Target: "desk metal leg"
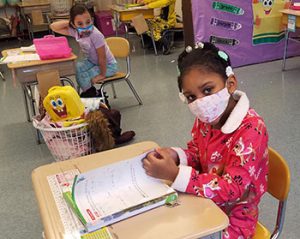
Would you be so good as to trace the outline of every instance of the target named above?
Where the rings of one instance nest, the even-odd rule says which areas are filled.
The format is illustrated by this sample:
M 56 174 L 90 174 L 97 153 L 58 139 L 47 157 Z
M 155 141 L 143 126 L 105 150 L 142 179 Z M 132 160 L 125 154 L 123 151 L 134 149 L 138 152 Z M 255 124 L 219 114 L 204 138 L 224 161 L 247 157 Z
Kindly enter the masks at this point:
M 30 123 L 31 121 L 31 119 L 28 104 L 28 100 L 30 100 L 31 106 L 31 110 L 32 116 L 36 116 L 36 111 L 35 107 L 36 101 L 33 95 L 33 93 L 32 88 L 30 84 L 26 85 L 27 84 L 23 85 L 24 89 L 24 94 L 26 102 L 25 109 L 26 107 L 27 118 Z M 41 137 L 40 133 L 38 129 L 36 129 L 36 138 L 37 144 L 40 144 L 41 142 Z M 33 85 L 35 85 L 34 83 Z
M 286 28 L 285 39 L 284 54 L 283 56 L 282 69 L 284 72 L 286 63 L 287 52 L 288 44 L 289 34 L 289 30 L 287 29 Z
M 124 24 L 125 30 L 125 38 L 128 39 L 129 39 L 128 32 L 128 28 L 127 24 Z
M 148 24 L 150 33 L 153 46 L 155 53 L 156 57 L 158 55 L 156 46 L 154 36 L 152 25 L 146 20 L 147 24 Z
M 118 14 L 115 10 L 114 12 L 114 16 L 115 28 L 115 35 L 117 38 L 118 34 L 118 29 L 120 25 L 119 12 Z
M 1 77 L 4 82 L 5 80 L 5 78 L 1 70 L 0 72 L 0 79 Z
M 152 43 L 154 48 L 155 53 L 156 57 L 158 55 L 156 45 L 154 38 L 153 30 L 151 28 L 150 30 Z
M 27 100 L 26 85 L 22 85 L 22 88 L 24 99 L 25 112 L 26 112 L 27 121 L 30 122 L 31 120 L 29 112 L 28 102 Z
M 113 98 L 116 99 L 117 98 L 115 88 L 113 83 L 111 83 L 112 90 L 113 94 Z
M 32 116 L 35 116 L 36 115 L 35 104 L 35 98 L 34 100 L 32 89 L 30 85 L 27 86 L 28 90 L 28 96 L 31 102 L 32 112 Z
M 139 35 L 141 36 L 142 48 L 145 49 L 145 45 L 144 41 L 143 34 Z

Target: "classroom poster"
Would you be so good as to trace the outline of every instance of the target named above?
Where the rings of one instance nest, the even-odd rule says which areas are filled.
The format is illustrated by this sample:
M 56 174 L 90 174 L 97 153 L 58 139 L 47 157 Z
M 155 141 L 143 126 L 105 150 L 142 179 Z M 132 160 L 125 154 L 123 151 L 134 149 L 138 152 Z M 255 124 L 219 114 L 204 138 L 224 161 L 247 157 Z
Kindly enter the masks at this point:
M 277 11 L 285 7 L 286 0 L 191 0 L 192 4 L 192 8 L 194 35 L 195 42 L 204 41 L 208 41 L 213 43 L 221 49 L 227 52 L 230 56 L 232 64 L 234 67 L 263 62 L 283 58 L 284 46 L 284 38 L 285 36 L 281 22 L 281 14 Z M 300 49 L 299 44 L 293 42 L 289 42 L 288 52 L 288 56 L 293 56 L 300 55 Z
M 278 42 L 284 38 L 285 34 L 284 27 L 281 22 L 281 15 L 280 10 L 284 9 L 286 5 L 289 1 L 287 0 L 253 0 L 252 6 L 253 8 L 253 17 L 254 21 L 253 32 L 253 45 L 268 43 L 274 43 Z

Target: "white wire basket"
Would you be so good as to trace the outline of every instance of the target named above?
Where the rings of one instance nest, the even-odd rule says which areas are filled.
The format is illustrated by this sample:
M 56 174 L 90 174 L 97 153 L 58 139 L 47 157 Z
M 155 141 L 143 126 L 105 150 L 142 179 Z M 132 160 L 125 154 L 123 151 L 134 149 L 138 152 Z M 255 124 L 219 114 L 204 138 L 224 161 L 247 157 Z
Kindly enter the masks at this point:
M 39 130 L 42 135 L 45 142 L 52 155 L 56 161 L 62 161 L 83 156 L 91 154 L 93 152 L 92 147 L 92 143 L 91 136 L 86 123 L 81 124 L 69 127 L 57 128 L 45 128 L 37 125 L 35 121 L 33 121 L 34 127 Z
M 72 6 L 72 0 L 52 0 L 50 1 L 51 5 L 52 12 L 54 16 L 68 16 L 69 14 L 70 9 Z

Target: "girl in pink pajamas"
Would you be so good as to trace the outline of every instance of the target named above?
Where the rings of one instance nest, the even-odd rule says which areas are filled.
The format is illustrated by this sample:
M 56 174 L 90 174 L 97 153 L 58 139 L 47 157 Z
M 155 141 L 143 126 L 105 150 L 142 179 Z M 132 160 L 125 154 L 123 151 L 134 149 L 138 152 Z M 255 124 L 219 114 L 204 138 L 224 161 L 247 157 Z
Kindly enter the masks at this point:
M 187 145 L 187 149 L 175 148 L 159 148 L 147 155 L 143 162 L 143 166 L 147 174 L 153 177 L 172 181 L 172 187 L 176 190 L 211 199 L 228 215 L 230 223 L 227 229 L 223 230 L 223 238 L 236 239 L 248 239 L 253 237 L 258 219 L 258 205 L 267 188 L 268 158 L 268 134 L 263 120 L 249 105 L 249 101 L 245 93 L 237 90 L 237 81 L 230 65 L 230 60 L 228 55 L 210 43 L 197 43 L 195 48 L 189 47 L 178 57 L 178 67 L 180 74 L 178 78 L 179 94 L 181 99 L 188 104 L 189 109 L 196 117 L 192 131 L 192 139 Z

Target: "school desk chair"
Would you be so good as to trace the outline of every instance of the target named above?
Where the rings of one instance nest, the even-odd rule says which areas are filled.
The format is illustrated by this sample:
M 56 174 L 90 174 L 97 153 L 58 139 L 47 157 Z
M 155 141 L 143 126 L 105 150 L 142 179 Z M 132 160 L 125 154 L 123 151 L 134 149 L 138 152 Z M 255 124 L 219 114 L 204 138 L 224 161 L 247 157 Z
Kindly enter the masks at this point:
M 112 77 L 108 77 L 101 81 L 100 85 L 100 89 L 101 95 L 104 95 L 104 88 L 106 84 L 111 83 L 112 85 L 113 92 L 114 96 L 116 99 L 116 95 L 113 83 L 117 81 L 125 80 L 140 105 L 142 105 L 142 101 L 132 84 L 129 78 L 131 73 L 130 52 L 130 46 L 128 40 L 124 38 L 120 37 L 109 37 L 111 38 L 106 38 L 106 41 L 114 57 L 118 58 L 122 58 L 126 60 L 126 72 L 118 72 L 114 75 Z
M 143 48 L 145 48 L 144 40 L 143 35 L 145 33 L 149 32 L 150 34 L 151 39 L 155 54 L 157 56 L 158 54 L 155 41 L 154 38 L 153 29 L 149 27 L 149 26 L 143 14 L 139 14 L 131 19 L 133 27 L 135 28 L 136 32 L 141 38 Z
M 179 33 L 183 34 L 183 23 L 177 22 L 174 27 L 167 29 L 162 32 L 163 50 L 163 54 L 165 54 L 165 55 L 169 54 L 172 46 L 174 45 L 175 33 Z
M 283 228 L 285 212 L 287 200 L 288 195 L 290 186 L 290 173 L 289 168 L 284 158 L 278 153 L 273 149 L 269 147 L 269 163 L 268 186 L 268 193 L 270 194 L 279 201 L 278 208 L 276 223 L 274 230 L 271 235 L 270 231 L 259 222 L 257 224 L 256 229 L 256 233 L 253 239 L 274 239 L 278 238 Z
M 143 38 L 143 34 L 149 32 L 150 34 L 151 39 L 155 54 L 155 55 L 159 55 L 158 54 L 154 37 L 154 33 L 152 27 L 151 29 L 151 24 L 148 24 L 148 23 L 142 14 L 139 14 L 131 19 L 133 25 L 138 35 L 141 36 L 142 44 L 143 48 L 145 48 L 144 40 Z M 174 27 L 163 30 L 161 34 L 161 38 L 163 54 L 165 55 L 169 54 L 172 46 L 173 46 L 175 33 L 183 33 L 183 23 L 177 22 Z

